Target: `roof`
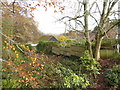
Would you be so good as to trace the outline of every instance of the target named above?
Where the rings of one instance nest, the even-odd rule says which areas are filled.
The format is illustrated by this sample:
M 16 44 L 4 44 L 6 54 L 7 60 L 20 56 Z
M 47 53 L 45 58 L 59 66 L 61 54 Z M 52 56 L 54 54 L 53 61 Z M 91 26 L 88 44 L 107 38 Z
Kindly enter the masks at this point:
M 54 36 L 50 35 L 44 35 L 40 37 L 40 40 L 49 41 L 57 41 L 57 40 Z

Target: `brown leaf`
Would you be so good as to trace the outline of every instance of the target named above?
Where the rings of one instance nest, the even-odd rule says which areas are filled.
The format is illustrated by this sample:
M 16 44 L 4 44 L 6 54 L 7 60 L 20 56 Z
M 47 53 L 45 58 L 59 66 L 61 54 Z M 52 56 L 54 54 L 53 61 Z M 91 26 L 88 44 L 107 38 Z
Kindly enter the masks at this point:
M 52 2 L 52 6 L 53 5 L 56 3 Z

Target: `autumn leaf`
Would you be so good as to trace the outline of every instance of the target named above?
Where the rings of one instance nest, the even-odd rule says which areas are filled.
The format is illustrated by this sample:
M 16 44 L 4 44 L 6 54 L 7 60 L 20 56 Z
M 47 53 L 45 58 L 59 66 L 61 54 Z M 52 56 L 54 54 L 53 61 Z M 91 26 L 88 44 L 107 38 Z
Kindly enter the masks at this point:
M 40 6 L 40 4 L 37 4 L 37 6 Z
M 33 10 L 37 8 L 34 7 L 29 8 Z
M 60 9 L 63 10 L 64 10 L 64 8 Z
M 52 1 L 52 5 L 55 5 L 54 1 L 53 3 Z

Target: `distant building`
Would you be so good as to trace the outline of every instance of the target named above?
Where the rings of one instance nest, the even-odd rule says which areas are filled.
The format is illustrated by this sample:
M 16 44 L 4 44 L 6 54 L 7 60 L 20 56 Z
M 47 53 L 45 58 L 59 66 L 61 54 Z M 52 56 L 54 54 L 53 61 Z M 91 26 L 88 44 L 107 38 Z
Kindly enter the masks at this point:
M 48 41 L 58 41 L 54 36 L 50 35 L 44 35 L 42 36 L 41 36 L 39 40 Z

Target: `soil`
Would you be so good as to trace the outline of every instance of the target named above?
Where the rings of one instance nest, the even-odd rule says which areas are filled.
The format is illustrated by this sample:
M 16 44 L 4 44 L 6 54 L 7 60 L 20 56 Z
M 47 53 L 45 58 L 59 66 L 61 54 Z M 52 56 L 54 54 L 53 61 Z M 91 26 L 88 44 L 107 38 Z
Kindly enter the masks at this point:
M 115 89 L 115 87 L 109 86 L 106 84 L 105 79 L 105 74 L 107 70 L 108 69 L 109 69 L 116 65 L 120 62 L 120 60 L 116 59 L 108 59 L 104 60 L 100 59 L 99 61 L 102 67 L 101 68 L 100 73 L 97 77 L 95 81 L 96 81 L 96 84 L 91 87 L 98 89 L 96 90 L 100 89 L 99 90 L 107 89 L 105 90 L 120 90 L 120 87 L 119 89 Z

